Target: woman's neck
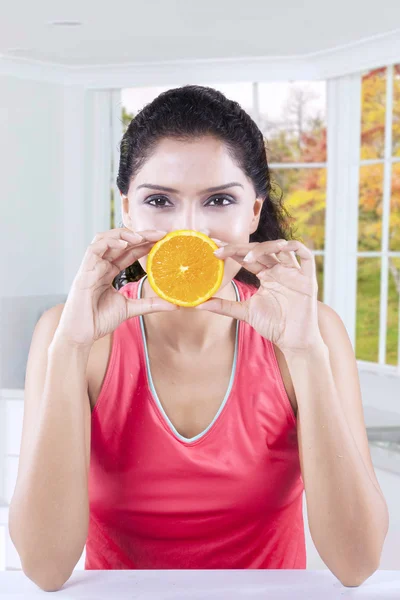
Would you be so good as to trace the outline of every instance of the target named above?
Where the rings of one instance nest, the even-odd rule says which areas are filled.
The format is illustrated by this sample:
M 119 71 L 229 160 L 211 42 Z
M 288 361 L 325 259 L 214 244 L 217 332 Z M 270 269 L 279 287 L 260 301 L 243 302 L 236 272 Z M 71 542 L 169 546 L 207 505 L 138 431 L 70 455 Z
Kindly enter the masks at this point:
M 206 311 L 198 311 L 193 308 L 181 307 L 177 312 L 160 312 L 149 314 L 143 316 L 146 330 L 147 341 L 156 343 L 171 351 L 179 353 L 193 353 L 206 352 L 229 339 L 234 335 L 236 328 L 236 320 L 225 316 Z M 237 299 L 233 285 L 230 281 L 225 287 L 221 289 L 213 296 L 234 301 Z M 142 286 L 141 297 L 145 298 L 157 296 L 146 278 Z

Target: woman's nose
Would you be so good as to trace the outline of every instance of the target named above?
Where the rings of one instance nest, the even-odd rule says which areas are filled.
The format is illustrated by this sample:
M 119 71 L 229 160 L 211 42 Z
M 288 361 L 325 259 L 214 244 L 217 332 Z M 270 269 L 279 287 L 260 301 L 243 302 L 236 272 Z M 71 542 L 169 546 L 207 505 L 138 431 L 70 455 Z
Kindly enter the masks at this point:
M 194 219 L 183 219 L 176 223 L 176 229 L 193 230 L 204 234 L 210 237 L 211 232 L 210 228 L 205 227 L 205 226 Z

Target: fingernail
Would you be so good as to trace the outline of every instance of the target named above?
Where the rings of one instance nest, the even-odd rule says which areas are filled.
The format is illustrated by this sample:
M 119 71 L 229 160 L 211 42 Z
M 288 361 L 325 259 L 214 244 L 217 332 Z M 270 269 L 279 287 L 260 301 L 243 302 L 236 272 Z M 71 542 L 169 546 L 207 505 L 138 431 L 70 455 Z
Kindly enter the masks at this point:
M 251 252 L 249 253 L 243 258 L 243 262 L 250 262 L 254 260 L 254 256 Z
M 220 248 L 216 250 L 213 253 L 218 256 L 222 255 L 224 251 L 224 248 Z
M 158 233 L 166 235 L 167 233 L 166 231 L 160 230 L 155 230 L 157 234 Z
M 277 243 L 279 244 L 276 245 L 280 246 L 283 246 L 287 244 L 288 242 L 287 240 L 283 240 Z

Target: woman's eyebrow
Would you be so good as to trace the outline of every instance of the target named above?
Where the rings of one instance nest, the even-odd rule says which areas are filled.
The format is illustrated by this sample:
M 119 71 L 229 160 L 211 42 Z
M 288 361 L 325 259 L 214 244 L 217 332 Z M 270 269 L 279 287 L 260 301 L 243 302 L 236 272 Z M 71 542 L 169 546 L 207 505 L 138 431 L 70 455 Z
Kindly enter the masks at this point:
M 139 185 L 136 189 L 138 190 L 141 188 L 147 188 L 160 191 L 167 191 L 173 193 L 179 193 L 179 190 L 173 188 L 152 184 L 147 183 Z M 214 187 L 211 187 L 204 190 L 200 193 L 209 192 L 214 192 L 231 187 L 238 186 L 242 187 L 244 190 L 244 186 L 238 182 L 231 182 L 226 184 Z

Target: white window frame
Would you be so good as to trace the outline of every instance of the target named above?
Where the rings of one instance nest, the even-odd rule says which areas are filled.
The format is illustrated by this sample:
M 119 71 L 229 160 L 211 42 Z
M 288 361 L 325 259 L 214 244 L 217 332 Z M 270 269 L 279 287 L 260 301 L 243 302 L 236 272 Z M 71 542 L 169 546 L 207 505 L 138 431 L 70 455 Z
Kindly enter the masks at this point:
M 367 159 L 359 160 L 359 166 L 379 164 L 383 164 L 384 168 L 383 174 L 382 225 L 382 231 L 381 250 L 370 252 L 357 252 L 357 257 L 376 257 L 381 258 L 380 305 L 379 340 L 379 350 L 378 363 L 372 363 L 380 367 L 391 368 L 385 364 L 386 354 L 387 330 L 387 317 L 388 295 L 389 271 L 388 262 L 389 256 L 400 257 L 400 252 L 389 252 L 389 237 L 390 215 L 392 172 L 392 163 L 400 163 L 400 157 L 392 157 L 392 150 L 393 101 L 393 88 L 394 66 L 395 65 L 391 64 L 386 67 L 386 96 L 385 119 L 385 133 L 384 156 L 382 159 Z M 398 356 L 400 359 L 400 318 L 399 321 L 398 344 Z M 400 375 L 400 360 L 398 360 L 397 370 L 397 374 Z M 362 78 L 362 74 L 360 74 L 360 82 Z M 399 315 L 400 313 L 400 301 L 399 303 Z

